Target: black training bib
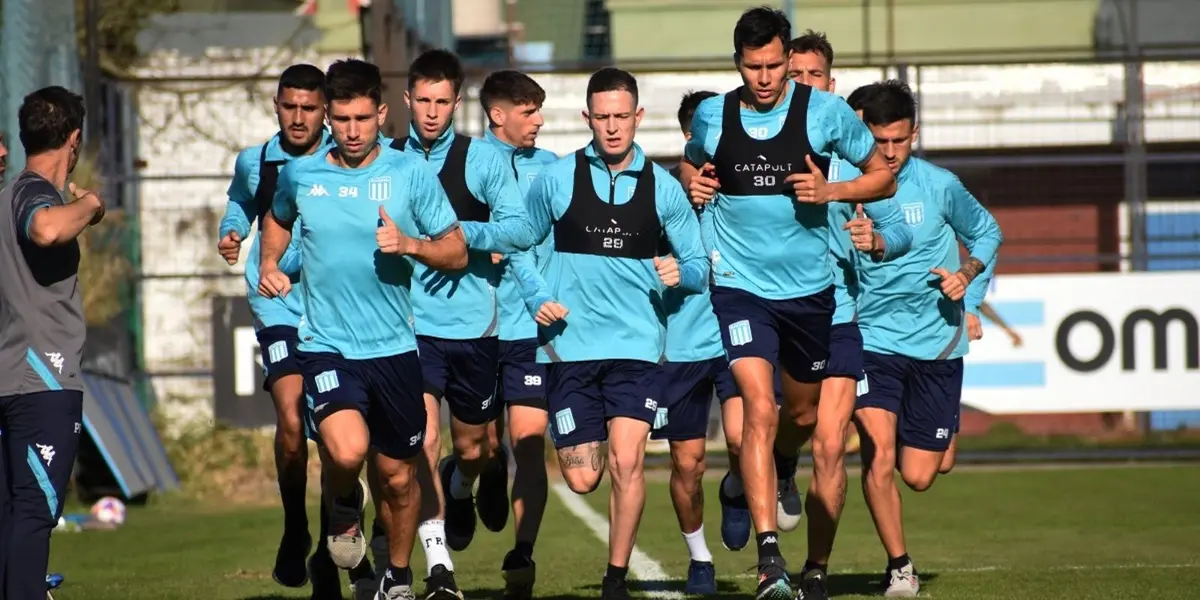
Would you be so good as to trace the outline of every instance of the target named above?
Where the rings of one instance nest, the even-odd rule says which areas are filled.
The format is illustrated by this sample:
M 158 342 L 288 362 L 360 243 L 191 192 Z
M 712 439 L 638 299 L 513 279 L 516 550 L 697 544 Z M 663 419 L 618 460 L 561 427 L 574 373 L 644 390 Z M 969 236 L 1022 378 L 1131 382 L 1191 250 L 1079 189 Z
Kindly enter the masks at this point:
M 446 158 L 438 175 L 439 180 L 449 199 L 459 221 L 486 222 L 490 221 L 490 206 L 476 198 L 468 188 L 466 180 L 467 156 L 471 141 L 471 137 L 455 134 L 448 150 Z M 394 149 L 404 151 L 409 137 L 395 138 L 390 145 Z
M 634 193 L 628 202 L 620 205 L 600 199 L 593 186 L 588 159 L 583 149 L 577 151 L 571 202 L 564 214 L 553 225 L 555 250 L 559 252 L 634 259 L 647 259 L 662 255 L 663 230 L 657 214 L 653 165 L 647 160 L 636 181 Z

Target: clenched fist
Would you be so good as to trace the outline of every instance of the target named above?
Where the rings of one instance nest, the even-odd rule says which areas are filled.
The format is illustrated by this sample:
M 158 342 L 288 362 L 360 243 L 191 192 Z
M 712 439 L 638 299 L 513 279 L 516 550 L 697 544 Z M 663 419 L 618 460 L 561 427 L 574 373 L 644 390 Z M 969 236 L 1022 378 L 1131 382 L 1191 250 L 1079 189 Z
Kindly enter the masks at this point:
M 654 265 L 661 282 L 668 287 L 677 287 L 680 283 L 680 274 L 678 264 L 676 260 L 673 256 L 669 255 L 663 258 L 657 257 L 654 258 Z
M 535 321 L 540 325 L 548 327 L 555 322 L 564 320 L 568 313 L 568 309 L 557 302 L 551 301 L 547 301 L 540 306 L 535 317 Z

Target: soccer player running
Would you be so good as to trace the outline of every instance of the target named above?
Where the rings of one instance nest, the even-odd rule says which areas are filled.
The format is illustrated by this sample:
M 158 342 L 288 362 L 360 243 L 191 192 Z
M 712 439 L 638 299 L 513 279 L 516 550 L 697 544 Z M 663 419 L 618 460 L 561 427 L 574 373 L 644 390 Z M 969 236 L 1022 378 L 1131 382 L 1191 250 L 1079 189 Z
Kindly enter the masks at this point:
M 812 439 L 813 473 L 808 492 L 808 556 L 800 579 L 804 599 L 817 600 L 828 598 L 826 586 L 827 569 L 844 503 L 847 480 L 845 466 L 846 443 L 855 402 L 857 385 L 863 378 L 863 343 L 857 320 L 858 285 L 856 271 L 860 262 L 890 260 L 907 252 L 912 242 L 912 230 L 906 225 L 898 204 L 892 198 L 867 204 L 832 203 L 828 210 L 830 246 L 835 262 L 835 308 L 830 334 L 829 357 L 821 387 L 816 426 Z M 808 30 L 790 43 L 789 78 L 822 91 L 834 92 L 835 81 L 831 74 L 834 52 L 824 33 Z M 830 181 L 848 181 L 862 175 L 857 168 L 835 155 L 830 161 L 829 176 Z
M 745 491 L 757 535 L 760 599 L 791 600 L 792 593 L 776 536 L 779 488 L 791 486 L 795 467 L 786 459 L 812 434 L 826 361 L 829 357 L 829 334 L 835 303 L 826 203 L 873 201 L 893 194 L 896 185 L 865 126 L 839 97 L 787 80 L 790 25 L 783 13 L 762 6 L 744 12 L 734 30 L 734 58 L 745 85 L 725 95 L 701 102 L 694 119 L 683 174 L 694 203 L 714 202 L 704 212 L 704 219 L 712 219 L 713 303 L 732 370 L 745 403 L 741 463 Z M 834 152 L 862 168 L 864 175 L 848 182 L 826 182 L 830 154 Z M 784 417 L 776 408 L 773 391 L 774 363 L 783 368 Z M 774 447 L 785 451 L 780 457 L 773 456 Z
M 387 600 L 413 598 L 410 558 L 420 505 L 416 471 L 427 466 L 422 450 L 426 418 L 409 291 L 414 261 L 445 269 L 463 268 L 467 261 L 464 232 L 434 175 L 423 162 L 380 146 L 378 131 L 388 112 L 381 100 L 382 81 L 378 67 L 355 59 L 335 62 L 326 73 L 324 92 L 335 147 L 290 161 L 282 170 L 275 200 L 263 223 L 259 291 L 264 297 L 288 296 L 292 279 L 280 270 L 280 261 L 294 233 L 300 237 L 303 310 L 297 355 L 313 417 L 323 443 L 323 485 L 330 500 L 329 531 L 325 540 L 334 563 L 345 570 L 358 566 L 367 552 L 361 516 L 367 499 L 358 477 L 370 449 L 380 478 L 390 560 L 377 595 Z M 426 579 L 428 597 L 462 598 L 450 573 Z
M 79 158 L 85 110 L 82 98 L 59 86 L 39 89 L 25 97 L 18 111 L 19 137 L 28 157 L 25 169 L 0 194 L 0 371 L 0 423 L 4 475 L 0 537 L 0 598 L 40 599 L 46 596 L 51 533 L 62 514 L 81 431 L 83 399 L 81 365 L 86 328 L 78 277 L 80 249 L 77 239 L 87 227 L 99 223 L 105 213 L 105 204 L 96 193 L 66 182 Z
M 665 333 L 656 300 L 667 287 L 702 291 L 709 270 L 700 239 L 699 225 L 677 180 L 649 160 L 633 139 L 642 117 L 636 80 L 630 73 L 609 66 L 593 73 L 588 82 L 584 118 L 593 134 L 592 143 L 542 170 L 526 200 L 539 243 L 550 238 L 553 249 L 535 271 L 525 255 L 512 255 L 529 308 L 540 325 L 538 361 L 548 365 L 548 408 L 552 415 L 551 432 L 565 483 L 577 494 L 591 493 L 598 486 L 606 463 L 611 477 L 609 563 L 601 587 L 604 600 L 629 599 L 625 579 L 645 500 L 644 448 L 662 396 L 658 361 L 663 354 Z M 660 260 L 664 242 L 670 244 L 677 261 Z M 607 458 L 600 448 L 608 440 Z
M 469 545 L 476 530 L 476 503 L 481 520 L 490 531 L 502 531 L 508 519 L 507 458 L 501 447 L 489 473 L 485 471 L 492 453 L 488 426 L 503 414 L 503 404 L 495 399 L 499 355 L 497 290 L 500 272 L 490 257 L 492 252 L 509 252 L 532 246 L 533 233 L 509 162 L 490 145 L 453 132 L 453 121 L 465 76 L 459 58 L 446 50 L 430 50 L 419 56 L 409 68 L 406 98 L 412 117 L 409 137 L 393 140 L 392 147 L 426 161 L 436 172 L 460 223 L 492 224 L 499 235 L 472 244 L 467 268 L 449 270 L 423 265 L 415 266 L 416 284 L 412 290 L 415 325 L 425 383 L 424 400 L 429 416 L 425 444 L 426 455 L 437 475 L 424 494 L 420 532 L 430 568 L 454 569 L 447 548 L 459 552 Z M 449 408 L 453 455 L 440 463 L 440 403 L 444 396 Z M 479 503 L 471 496 L 476 479 L 480 479 Z
M 513 479 L 511 499 L 516 543 L 504 558 L 501 568 L 506 585 L 504 595 L 507 600 L 525 600 L 531 597 L 536 574 L 533 551 L 547 502 L 548 484 L 545 463 L 545 434 L 548 424 L 546 397 L 547 367 L 537 362 L 537 325 L 525 304 L 515 271 L 504 256 L 494 255 L 503 276 L 498 289 L 499 313 L 499 354 L 496 402 L 507 408 L 507 427 L 516 469 Z M 502 70 L 491 73 L 482 84 L 479 94 L 482 107 L 488 119 L 488 129 L 483 140 L 506 158 L 523 199 L 534 180 L 543 168 L 559 159 L 554 153 L 535 147 L 537 135 L 544 122 L 540 112 L 546 93 L 530 76 L 514 70 Z M 506 477 L 507 456 L 497 452 L 485 473 Z M 544 242 L 532 251 L 534 264 L 544 263 L 547 246 Z M 480 478 L 481 502 L 486 481 Z
M 302 378 L 296 357 L 297 327 L 303 313 L 303 300 L 298 290 L 285 297 L 267 298 L 259 294 L 259 239 L 255 237 L 245 270 L 247 293 L 266 374 L 264 387 L 271 395 L 277 414 L 274 451 L 278 482 L 284 513 L 284 528 L 272 574 L 275 582 L 287 587 L 302 587 L 313 576 L 313 597 L 325 598 L 340 594 L 339 574 L 324 544 L 318 545 L 307 570 L 305 562 L 312 545 L 306 510 L 308 447 L 305 437 L 304 414 L 307 409 Z M 310 64 L 295 64 L 284 70 L 279 80 L 274 104 L 280 132 L 263 144 L 248 148 L 237 154 L 234 177 L 228 190 L 229 201 L 219 227 L 218 253 L 231 265 L 237 262 L 243 242 L 257 219 L 260 232 L 277 190 L 280 168 L 295 158 L 313 154 L 330 140 L 325 128 L 324 72 Z M 299 237 L 295 236 L 282 257 L 283 270 L 294 278 L 299 275 Z M 329 523 L 323 510 L 321 520 L 322 537 Z
M 915 100 L 906 85 L 895 80 L 878 84 L 865 97 L 861 113 L 890 169 L 896 174 L 900 186 L 894 198 L 901 206 L 906 223 L 913 231 L 912 249 L 904 256 L 888 262 L 861 261 L 858 270 L 860 288 L 859 323 L 863 337 L 865 378 L 856 403 L 855 416 L 863 443 L 863 491 L 888 559 L 884 580 L 886 597 L 912 597 L 919 591 L 918 575 L 906 551 L 903 534 L 900 496 L 893 477 L 897 466 L 905 483 L 915 491 L 926 491 L 935 480 L 958 416 L 963 381 L 963 359 L 968 345 L 963 301 L 969 286 L 987 288 L 985 266 L 993 265 L 1003 237 L 994 219 L 950 172 L 910 155 L 917 133 Z M 959 266 L 958 239 L 971 255 Z

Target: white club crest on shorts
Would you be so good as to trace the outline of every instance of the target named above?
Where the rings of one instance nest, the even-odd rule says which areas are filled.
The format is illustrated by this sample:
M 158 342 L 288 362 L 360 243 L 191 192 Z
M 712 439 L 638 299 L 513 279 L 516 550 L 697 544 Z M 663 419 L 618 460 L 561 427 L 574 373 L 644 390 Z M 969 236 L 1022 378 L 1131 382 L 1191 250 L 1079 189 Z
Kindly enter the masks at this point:
M 733 346 L 740 346 L 745 345 L 753 341 L 753 338 L 750 324 L 748 320 L 742 320 L 729 324 L 728 329 L 730 337 L 730 344 Z
M 918 202 L 914 203 L 907 203 L 900 205 L 907 225 L 911 226 L 917 226 L 923 223 L 924 215 L 924 207 L 923 203 Z
M 869 385 L 867 377 L 864 372 L 863 379 L 857 382 L 856 387 L 856 396 L 861 397 L 869 392 Z
M 378 202 L 383 202 L 391 198 L 391 177 L 389 176 L 370 178 L 368 188 L 368 195 L 370 200 Z
M 270 363 L 274 364 L 279 362 L 288 356 L 288 347 L 286 341 L 278 341 L 271 344 L 268 348 L 268 355 Z
M 331 370 L 320 373 L 314 379 L 318 393 L 326 393 L 339 387 L 340 383 L 336 371 Z
M 652 429 L 658 430 L 666 426 L 669 422 L 668 413 L 668 409 L 664 407 L 657 409 Z
M 555 417 L 555 427 L 558 436 L 568 435 L 575 430 L 576 426 L 572 410 L 569 408 L 556 412 Z

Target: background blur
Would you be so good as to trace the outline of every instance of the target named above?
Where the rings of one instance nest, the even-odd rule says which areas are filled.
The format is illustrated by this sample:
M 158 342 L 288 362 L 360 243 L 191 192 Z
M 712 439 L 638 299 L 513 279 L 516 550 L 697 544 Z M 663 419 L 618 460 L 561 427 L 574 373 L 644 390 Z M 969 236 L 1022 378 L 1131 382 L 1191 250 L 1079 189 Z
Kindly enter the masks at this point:
M 796 36 L 809 27 L 827 33 L 837 53 L 833 71 L 840 95 L 885 76 L 905 79 L 920 96 L 920 155 L 954 171 L 999 221 L 1006 238 L 989 301 L 1020 337 L 1020 346 L 990 321 L 969 355 L 962 427 L 964 460 L 994 453 L 1010 458 L 1029 450 L 1069 453 L 1099 447 L 1120 456 L 1200 445 L 1187 428 L 1200 428 L 1200 56 L 1200 3 L 1189 0 L 799 0 L 767 3 L 789 12 Z M 276 133 L 271 101 L 278 73 L 295 61 L 326 65 L 349 55 L 374 60 L 387 72 L 392 134 L 408 127 L 402 99 L 406 64 L 424 48 L 455 49 L 472 69 L 456 128 L 480 136 L 485 125 L 476 90 L 488 70 L 513 66 L 531 72 L 548 92 L 539 145 L 564 155 L 590 139 L 579 112 L 588 73 L 614 63 L 637 75 L 646 113 L 637 142 L 663 164 L 678 160 L 683 141 L 675 117 L 679 97 L 688 90 L 728 91 L 740 83 L 731 63 L 733 25 L 743 9 L 763 2 L 697 0 L 0 0 L 0 130 L 9 133 L 10 180 L 25 162 L 16 135 L 16 110 L 25 94 L 43 85 L 62 84 L 85 93 L 89 152 L 77 175 L 102 188 L 110 217 L 87 237 L 86 282 L 90 326 L 87 368 L 133 404 L 100 403 L 132 424 L 131 404 L 152 412 L 156 431 L 170 441 L 197 427 L 261 428 L 273 424 L 239 266 L 228 268 L 215 252 L 216 233 L 237 151 Z M 135 466 L 143 461 L 136 436 L 99 432 L 89 429 L 102 462 L 115 471 L 126 453 Z M 124 480 L 120 486 L 131 496 L 138 486 Z M 146 475 L 147 490 L 164 478 Z

